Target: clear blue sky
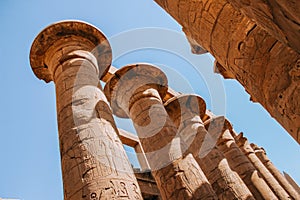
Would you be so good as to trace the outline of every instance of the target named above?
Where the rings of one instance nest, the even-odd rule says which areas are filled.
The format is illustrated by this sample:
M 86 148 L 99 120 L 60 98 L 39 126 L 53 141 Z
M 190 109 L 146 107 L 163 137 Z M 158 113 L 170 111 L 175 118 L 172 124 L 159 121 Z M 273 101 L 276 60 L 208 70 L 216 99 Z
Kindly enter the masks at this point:
M 237 132 L 243 131 L 250 141 L 262 146 L 267 150 L 268 155 L 278 168 L 287 172 L 299 183 L 300 179 L 300 147 L 275 120 L 258 104 L 249 102 L 249 96 L 237 82 L 232 80 L 224 80 L 218 75 L 212 75 L 212 60 L 208 55 L 200 56 L 190 55 L 188 43 L 180 39 L 181 27 L 151 0 L 123 0 L 95 1 L 62 0 L 44 1 L 30 0 L 26 1 L 6 0 L 0 0 L 0 6 L 0 55 L 1 65 L 0 69 L 1 109 L 0 121 L 1 125 L 0 164 L 0 198 L 18 198 L 26 200 L 63 200 L 56 116 L 55 99 L 55 89 L 53 83 L 47 84 L 39 80 L 33 75 L 28 58 L 31 44 L 36 35 L 46 26 L 57 21 L 67 19 L 77 19 L 86 21 L 98 27 L 110 38 L 115 57 L 113 64 L 117 67 L 133 62 L 147 62 L 159 64 L 167 73 L 172 88 L 184 92 L 196 92 L 205 98 L 208 107 L 218 113 L 224 112 L 233 124 Z M 125 129 L 132 130 L 127 121 L 118 121 L 119 126 Z M 134 50 L 140 46 L 148 46 L 147 41 L 154 45 L 151 49 Z M 122 47 L 129 48 L 129 53 L 122 55 L 126 50 L 122 51 Z M 158 29 L 145 29 L 145 27 L 158 27 Z M 144 39 L 145 44 L 138 43 L 140 39 Z M 225 102 L 223 93 L 227 96 Z M 152 30 L 153 34 L 147 36 Z M 131 30 L 139 27 L 139 30 Z M 130 40 L 124 40 L 127 36 Z M 226 108 L 226 112 L 221 108 Z

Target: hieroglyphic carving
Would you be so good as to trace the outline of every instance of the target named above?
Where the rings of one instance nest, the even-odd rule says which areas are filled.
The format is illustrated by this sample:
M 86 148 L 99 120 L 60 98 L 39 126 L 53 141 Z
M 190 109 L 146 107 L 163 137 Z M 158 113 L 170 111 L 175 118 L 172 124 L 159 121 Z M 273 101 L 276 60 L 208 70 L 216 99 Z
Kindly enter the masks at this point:
M 296 50 L 296 51 L 300 52 L 300 45 L 299 41 L 300 33 L 300 16 L 298 10 L 300 6 L 299 1 L 295 0 L 284 1 L 282 0 L 276 0 L 268 1 L 262 0 L 252 1 L 228 0 L 236 9 L 241 11 L 246 16 L 255 21 L 255 22 L 278 40 L 290 46 Z
M 137 185 L 134 183 L 130 183 L 122 181 L 115 180 L 111 180 L 107 185 L 103 187 L 104 186 L 101 187 L 99 192 L 92 192 L 91 195 L 91 199 L 94 200 L 100 200 L 123 199 L 141 199 L 141 197 L 139 193 L 139 189 Z M 129 191 L 134 191 L 135 195 L 134 193 L 132 197 L 129 193 Z
M 192 155 L 193 154 L 188 154 L 183 160 L 179 160 L 175 161 L 170 165 L 160 170 L 155 171 L 152 173 L 156 176 L 160 177 L 158 183 L 162 185 L 161 190 L 161 194 L 165 195 L 168 194 L 174 194 L 168 198 L 175 199 L 217 199 L 213 190 L 199 166 Z M 195 189 L 194 185 L 201 185 L 201 187 Z M 201 179 L 199 179 L 199 171 L 201 175 Z

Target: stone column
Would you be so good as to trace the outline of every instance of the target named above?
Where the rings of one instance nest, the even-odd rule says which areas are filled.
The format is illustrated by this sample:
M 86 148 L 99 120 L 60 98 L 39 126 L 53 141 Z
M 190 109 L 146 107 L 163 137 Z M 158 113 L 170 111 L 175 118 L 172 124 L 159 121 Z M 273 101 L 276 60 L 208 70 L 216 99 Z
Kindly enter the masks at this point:
M 227 160 L 232 170 L 236 171 L 242 179 L 249 189 L 255 198 L 256 199 L 270 199 L 274 200 L 278 198 L 275 195 L 264 180 L 256 169 L 247 157 L 241 150 L 235 142 L 234 138 L 231 133 L 232 127 L 229 121 L 222 116 L 218 117 L 214 117 L 204 122 L 205 126 L 209 133 L 217 142 L 217 146 L 219 150 L 223 153 Z
M 293 187 L 298 193 L 299 195 L 300 193 L 300 188 L 293 178 L 288 174 L 285 172 L 283 172 L 284 176 L 287 180 Z
M 111 48 L 105 36 L 96 28 L 88 24 L 77 21 L 64 21 L 49 26 L 45 29 L 37 36 L 32 45 L 30 55 L 30 62 L 35 75 L 46 82 L 54 81 L 56 89 L 57 113 L 61 159 L 64 193 L 64 200 L 77 200 L 82 199 L 87 200 L 110 199 L 142 199 L 138 184 L 119 137 L 109 105 L 101 87 L 99 78 L 107 72 L 111 62 Z
M 300 54 L 277 40 L 256 24 L 237 10 L 226 0 L 187 0 L 183 1 L 179 0 L 154 0 L 182 25 L 183 29 L 193 46 L 197 44 L 211 53 L 218 61 L 216 66 L 219 72 L 226 77 L 234 78 L 240 82 L 245 89 L 251 96 L 251 100 L 258 102 L 285 128 L 296 141 L 300 144 L 300 131 L 299 127 L 300 115 L 300 108 L 296 97 L 300 95 L 299 85 L 300 67 Z
M 107 83 L 104 90 L 106 95 L 110 102 L 114 113 L 120 117 L 130 117 L 133 122 L 153 174 L 163 199 L 167 200 L 190 199 L 217 199 L 211 187 L 196 161 L 191 154 L 184 156 L 180 150 L 180 142 L 176 137 L 177 130 L 170 119 L 162 103 L 162 98 L 167 94 L 167 79 L 164 73 L 159 69 L 149 64 L 136 64 L 126 66 L 117 71 L 114 75 Z
M 278 182 L 269 171 L 263 164 L 255 154 L 247 139 L 243 135 L 243 133 L 240 133 L 235 139 L 238 145 L 243 152 L 253 164 L 263 177 L 267 183 L 279 199 L 283 200 L 290 199 L 292 198 L 287 194 L 287 193 L 280 185 Z
M 180 95 L 180 96 L 171 98 L 165 103 L 165 107 L 169 115 L 172 119 L 174 123 L 178 128 L 178 132 L 181 140 L 181 148 L 184 154 L 192 153 L 201 168 L 211 184 L 219 199 L 254 199 L 251 193 L 239 176 L 239 175 L 231 170 L 227 161 L 223 154 L 217 149 L 215 141 L 210 136 L 206 130 L 201 119 L 205 114 L 205 102 L 201 97 L 194 95 Z
M 290 185 L 283 175 L 275 166 L 270 160 L 267 156 L 265 150 L 252 143 L 251 146 L 253 148 L 256 155 L 261 161 L 265 166 L 277 180 L 283 188 L 287 191 L 289 195 L 295 199 L 300 199 L 300 194 L 294 189 L 292 185 Z

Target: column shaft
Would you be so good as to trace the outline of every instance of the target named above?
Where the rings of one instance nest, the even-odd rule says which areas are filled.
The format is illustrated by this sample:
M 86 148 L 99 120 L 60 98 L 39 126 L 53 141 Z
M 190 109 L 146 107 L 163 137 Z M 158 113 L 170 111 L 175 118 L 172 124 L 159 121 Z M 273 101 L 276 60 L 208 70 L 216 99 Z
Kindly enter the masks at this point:
M 123 148 L 122 144 L 117 135 L 117 130 L 114 123 L 111 112 L 106 99 L 102 91 L 94 85 L 90 85 L 89 82 L 95 83 L 100 82 L 94 66 L 89 62 L 82 59 L 71 59 L 60 65 L 67 70 L 60 73 L 58 77 L 55 81 L 56 86 L 57 106 L 59 133 L 61 153 L 65 199 L 103 199 L 118 198 L 141 199 L 138 189 L 138 185 L 135 179 L 133 171 Z M 99 110 L 92 109 L 98 104 Z
M 284 176 L 287 180 L 293 187 L 298 193 L 299 195 L 300 193 L 300 188 L 293 178 L 288 174 L 285 172 L 283 172 Z

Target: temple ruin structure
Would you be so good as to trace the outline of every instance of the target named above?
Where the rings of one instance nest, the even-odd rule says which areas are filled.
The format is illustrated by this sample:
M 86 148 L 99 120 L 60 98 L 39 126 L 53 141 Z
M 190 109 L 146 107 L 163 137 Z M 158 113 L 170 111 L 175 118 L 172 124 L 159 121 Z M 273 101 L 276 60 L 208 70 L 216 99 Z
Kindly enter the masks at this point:
M 47 83 L 51 81 L 55 82 L 57 114 L 62 173 L 65 200 L 134 199 L 175 199 L 179 200 L 192 199 L 214 200 L 219 199 L 225 200 L 280 199 L 299 199 L 299 188 L 290 178 L 286 180 L 266 155 L 263 149 L 250 143 L 242 133 L 236 134 L 230 122 L 223 116 L 216 116 L 206 109 L 206 101 L 196 94 L 180 94 L 168 87 L 168 79 L 162 70 L 152 64 L 140 63 L 133 64 L 117 69 L 111 65 L 112 55 L 110 44 L 102 32 L 92 25 L 78 21 L 64 21 L 50 25 L 38 34 L 32 45 L 30 53 L 30 64 L 35 75 Z M 193 42 L 197 41 L 214 55 L 218 61 L 217 65 L 221 73 L 241 81 L 254 98 L 266 105 L 272 100 L 280 104 L 266 107 L 286 128 L 291 129 L 291 134 L 298 137 L 295 121 L 299 116 L 293 108 L 295 99 L 289 99 L 290 105 L 279 103 L 297 93 L 295 64 L 298 58 L 298 52 L 292 49 L 294 41 L 291 37 L 284 43 L 276 39 L 240 13 L 231 5 L 220 0 L 212 1 L 179 1 L 172 1 L 158 1 L 179 21 L 184 24 L 184 30 Z M 128 132 L 117 127 L 113 115 L 132 119 L 137 135 Z M 135 149 L 141 169 L 133 169 L 124 148 L 124 144 Z M 290 70 L 282 76 L 294 76 L 294 79 L 284 79 L 280 82 L 275 77 L 271 78 L 269 73 L 279 73 L 279 67 L 273 64 L 277 61 Z M 254 84 L 251 78 L 259 79 L 254 73 L 263 63 L 266 67 L 265 72 L 266 79 Z M 226 41 L 221 37 L 227 30 L 237 37 Z M 262 82 L 267 83 L 271 87 L 257 92 Z M 203 17 L 198 16 L 194 9 L 201 6 Z M 219 16 L 232 17 L 231 24 Z M 275 55 L 285 56 L 283 60 L 274 59 Z M 270 88 L 275 87 L 272 81 L 279 82 L 278 88 Z M 232 26 L 224 29 L 219 23 Z M 99 80 L 106 84 L 103 90 Z M 204 38 L 196 33 L 197 27 L 200 32 Z M 260 58 L 262 62 L 256 62 L 256 58 Z M 260 55 L 269 58 L 264 60 Z M 285 111 L 280 115 L 280 109 Z

